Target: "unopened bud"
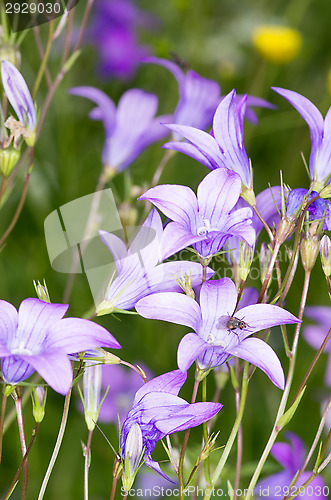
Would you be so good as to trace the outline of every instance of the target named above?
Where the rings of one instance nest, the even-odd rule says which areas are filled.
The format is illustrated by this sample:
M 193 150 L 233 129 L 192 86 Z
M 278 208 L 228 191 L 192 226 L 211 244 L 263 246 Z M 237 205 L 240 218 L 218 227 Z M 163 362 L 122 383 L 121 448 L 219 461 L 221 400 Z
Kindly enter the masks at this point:
M 33 389 L 31 396 L 32 397 L 33 415 L 36 422 L 39 423 L 43 420 L 45 413 L 46 397 L 46 393 L 45 389 L 41 386 L 38 386 Z
M 93 431 L 95 427 L 95 423 L 97 422 L 100 408 L 100 399 L 102 379 L 102 366 L 92 361 L 85 361 L 85 368 L 83 377 L 84 411 L 85 419 L 87 427 L 89 431 Z
M 140 427 L 138 423 L 134 423 L 130 429 L 126 439 L 124 450 L 124 472 L 122 478 L 123 487 L 124 487 L 126 491 L 130 490 L 134 481 L 137 471 L 141 463 L 142 458 L 143 454 L 143 445 L 142 432 Z
M 254 255 L 254 248 L 250 247 L 246 242 L 244 242 L 240 244 L 240 254 L 239 275 L 241 280 L 246 281 L 247 278 L 250 270 L 251 265 L 253 261 Z
M 16 165 L 20 157 L 20 151 L 15 149 L 11 147 L 7 149 L 1 149 L 0 152 L 0 171 L 3 175 L 4 177 L 8 177 Z
M 326 235 L 324 235 L 321 240 L 320 243 L 320 254 L 321 262 L 324 274 L 328 277 L 331 275 L 331 242 L 330 238 Z
M 302 263 L 305 271 L 311 271 L 316 261 L 317 256 L 319 252 L 319 237 L 316 235 L 312 236 L 308 233 L 302 238 L 300 245 L 300 251 Z
M 293 234 L 297 226 L 297 218 L 294 216 L 289 216 L 289 217 L 285 215 L 280 221 L 277 227 L 275 238 L 275 241 L 280 243 L 278 244 L 283 244 L 286 240 L 288 238 Z

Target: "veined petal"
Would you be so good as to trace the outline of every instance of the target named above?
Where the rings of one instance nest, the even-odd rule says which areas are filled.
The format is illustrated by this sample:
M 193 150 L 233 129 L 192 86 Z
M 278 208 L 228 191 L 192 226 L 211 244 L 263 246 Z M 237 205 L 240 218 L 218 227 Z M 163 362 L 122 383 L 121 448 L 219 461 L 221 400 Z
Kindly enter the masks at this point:
M 129 249 L 130 254 L 137 253 L 142 263 L 143 267 L 147 269 L 154 268 L 161 259 L 160 257 L 161 247 L 161 240 L 163 233 L 163 228 L 161 218 L 156 209 L 152 209 L 132 242 Z
M 142 386 L 136 393 L 133 404 L 136 405 L 144 396 L 150 392 L 164 392 L 178 396 L 177 395 L 180 389 L 184 383 L 186 379 L 187 375 L 179 370 L 175 370 L 161 375 L 151 380 Z
M 227 349 L 227 352 L 251 363 L 258 367 L 266 373 L 266 374 L 274 384 L 281 389 L 284 389 L 285 383 L 285 379 L 282 367 L 276 354 L 270 346 L 260 339 L 256 338 L 246 338 L 246 339 L 233 348 L 231 349 Z
M 321 180 L 328 176 L 331 172 L 331 139 L 330 141 L 331 133 L 331 106 L 326 115 L 324 123 L 324 128 L 322 145 L 318 151 L 317 162 L 315 168 L 315 177 Z
M 168 128 L 181 135 L 190 142 L 197 148 L 199 152 L 205 156 L 210 165 L 209 168 L 214 169 L 220 167 L 227 167 L 222 154 L 223 152 L 220 148 L 215 139 L 212 135 L 193 127 L 182 125 L 178 125 L 172 124 L 167 126 Z
M 197 329 L 201 319 L 201 314 L 199 305 L 195 300 L 185 295 L 172 292 L 164 292 L 147 296 L 141 299 L 136 305 L 136 310 L 140 316 L 150 319 L 156 319 L 187 326 L 195 330 Z
M 189 404 L 180 410 L 174 415 L 166 420 L 163 420 L 157 423 L 157 428 L 166 435 L 171 433 L 180 431 L 197 426 L 207 421 L 217 414 L 223 406 L 219 403 L 203 402 Z
M 194 287 L 201 284 L 202 280 L 202 267 L 198 262 L 184 261 L 176 261 L 172 262 L 168 262 L 159 265 L 147 272 L 148 293 L 169 292 L 181 292 L 182 288 L 179 284 L 179 279 L 182 283 L 190 279 L 191 286 Z M 206 279 L 208 279 L 215 273 L 211 268 L 207 268 Z
M 68 305 L 47 303 L 35 298 L 30 298 L 23 300 L 19 308 L 18 315 L 19 320 L 18 323 L 17 335 L 10 342 L 10 348 L 29 349 L 33 352 L 39 351 L 50 328 L 61 320 L 68 309 Z
M 101 230 L 99 232 L 100 237 L 103 242 L 107 247 L 113 256 L 116 267 L 118 273 L 122 272 L 127 262 L 126 258 L 128 254 L 127 249 L 125 244 L 119 237 L 114 234 Z
M 206 281 L 203 283 L 200 294 L 200 300 L 203 322 L 203 328 L 205 332 L 213 330 L 216 326 L 219 317 L 225 315 L 231 316 L 235 308 L 237 299 L 237 294 L 235 285 L 230 278 L 223 278 L 218 280 Z
M 196 243 L 205 239 L 205 235 L 200 236 L 192 234 L 191 229 L 183 226 L 176 222 L 171 222 L 167 224 L 164 230 L 160 247 L 161 247 L 161 259 L 162 261 L 173 255 L 178 252 Z
M 189 187 L 178 185 L 171 185 L 161 185 L 150 189 L 137 200 L 148 200 L 163 212 L 166 216 L 184 226 L 190 227 L 192 218 L 194 218 L 198 208 L 195 194 Z
M 202 153 L 200 151 L 196 146 L 190 143 L 179 141 L 175 142 L 174 141 L 163 144 L 162 148 L 172 150 L 183 153 L 191 157 L 208 168 L 212 170 L 218 167 L 215 164 L 210 162 L 208 158 Z
M 241 180 L 239 175 L 225 168 L 219 168 L 207 174 L 198 187 L 197 192 L 197 196 L 199 208 L 199 212 L 203 218 L 205 218 L 209 220 L 212 226 L 222 228 L 226 222 L 226 218 L 237 202 L 241 192 Z
M 49 349 L 59 349 L 68 354 L 87 350 L 88 349 L 96 347 L 108 347 L 116 349 L 121 348 L 120 344 L 117 341 L 106 329 L 97 324 L 87 320 L 78 318 L 66 318 L 55 323 L 49 328 L 49 332 L 44 345 L 44 353 Z
M 22 356 L 16 356 L 7 356 L 1 360 L 1 367 L 3 376 L 5 381 L 10 384 L 15 384 L 19 382 L 23 381 L 30 377 L 35 370 L 28 361 L 23 360 Z
M 184 336 L 180 342 L 178 347 L 177 354 L 177 362 L 178 366 L 181 371 L 186 372 L 195 360 L 205 351 L 208 346 L 206 342 L 195 333 L 189 333 Z
M 34 105 L 29 90 L 23 77 L 17 68 L 10 62 L 4 59 L 1 63 L 1 76 L 5 93 L 10 103 L 15 111 L 20 122 L 24 124 L 27 123 L 27 128 L 31 131 L 35 129 L 37 121 Z
M 18 321 L 18 314 L 16 309 L 13 305 L 6 301 L 0 299 L 0 344 L 6 345 L 8 339 L 13 335 L 16 330 Z
M 300 114 L 309 126 L 311 138 L 311 151 L 309 164 L 311 176 L 314 177 L 315 164 L 318 163 L 318 151 L 322 142 L 323 136 L 324 122 L 323 117 L 315 105 L 305 97 L 293 91 L 276 87 L 270 87 L 276 92 L 290 102 L 290 103 Z M 316 171 L 315 178 L 318 180 L 323 180 Z
M 67 355 L 61 350 L 56 349 L 46 352 L 45 352 L 38 356 L 22 356 L 22 359 L 29 363 L 50 386 L 54 390 L 59 393 L 65 395 L 69 392 L 72 382 L 72 369 L 70 361 Z
M 242 308 L 236 313 L 236 317 L 243 320 L 247 325 L 247 330 L 242 332 L 241 339 L 245 338 L 250 335 L 261 330 L 282 324 L 300 323 L 301 321 L 289 312 L 282 308 L 281 307 L 269 304 L 255 304 Z

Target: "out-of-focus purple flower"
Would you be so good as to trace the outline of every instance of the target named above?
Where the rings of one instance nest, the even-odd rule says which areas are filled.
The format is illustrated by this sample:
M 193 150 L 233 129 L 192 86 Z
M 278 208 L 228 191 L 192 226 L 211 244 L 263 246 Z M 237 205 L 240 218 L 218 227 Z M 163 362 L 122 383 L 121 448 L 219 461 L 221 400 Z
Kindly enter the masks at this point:
M 198 186 L 197 197 L 188 186 L 172 185 L 161 185 L 150 189 L 138 200 L 148 200 L 158 208 L 173 221 L 168 224 L 165 229 L 165 242 L 166 246 L 163 251 L 166 257 L 192 244 L 198 254 L 204 257 L 210 256 L 216 253 L 223 247 L 230 236 L 237 236 L 243 239 L 251 246 L 255 243 L 255 232 L 252 225 L 252 211 L 249 207 L 234 209 L 241 192 L 241 181 L 239 175 L 227 169 L 222 168 L 209 173 Z
M 122 424 L 133 403 L 134 396 L 137 391 L 144 383 L 142 379 L 134 370 L 125 368 L 121 365 L 108 365 L 104 364 L 102 367 L 102 387 L 105 392 L 109 388 L 108 392 L 100 409 L 99 416 L 99 421 L 118 423 L 118 418 Z M 148 380 L 152 377 L 151 372 L 144 366 L 139 364 L 144 371 Z
M 196 286 L 202 282 L 202 267 L 198 262 L 177 261 L 161 263 L 164 259 L 176 252 L 164 255 L 164 247 L 167 240 L 167 234 L 163 230 L 161 218 L 157 211 L 153 209 L 139 231 L 128 249 L 122 240 L 115 235 L 104 231 L 100 231 L 101 238 L 114 257 L 118 274 L 109 286 L 105 297 L 96 310 L 99 315 L 111 313 L 115 309 L 127 310 L 133 308 L 139 299 L 149 294 L 164 291 L 181 291 L 178 279 L 182 282 L 187 278 L 191 280 L 191 285 Z M 208 268 L 207 273 L 208 278 L 212 276 L 213 271 Z
M 30 298 L 22 301 L 18 313 L 13 305 L 5 301 L 0 301 L 0 356 L 2 360 L 1 365 L 3 377 L 7 384 L 17 384 L 27 379 L 36 370 L 54 390 L 64 395 L 69 391 L 72 383 L 72 369 L 68 354 L 102 346 L 118 349 L 120 345 L 110 333 L 99 325 L 87 320 L 76 318 L 68 318 L 62 319 L 68 308 L 68 305 L 46 303 L 38 299 Z
M 270 346 L 258 338 L 248 338 L 254 333 L 276 325 L 300 322 L 297 318 L 287 311 L 277 306 L 266 304 L 258 304 L 242 307 L 234 314 L 237 298 L 236 285 L 228 278 L 203 282 L 200 293 L 200 305 L 190 297 L 173 293 L 162 293 L 147 297 L 139 301 L 136 305 L 136 310 L 141 316 L 152 319 L 158 319 L 191 327 L 195 333 L 189 333 L 181 340 L 178 350 L 178 367 L 185 372 L 196 359 L 201 369 L 213 368 L 227 361 L 232 355 L 245 360 L 257 366 L 264 371 L 273 383 L 280 388 L 284 388 L 284 374 L 278 358 Z
M 37 121 L 34 105 L 27 85 L 23 77 L 17 68 L 9 61 L 3 60 L 1 63 L 1 77 L 5 93 L 10 103 L 15 111 L 20 122 L 25 125 L 30 132 L 34 131 Z
M 323 220 L 323 230 L 331 230 L 331 209 L 329 200 L 324 199 L 320 197 L 311 203 L 307 209 L 309 216 L 309 221 L 319 221 Z M 311 191 L 308 196 L 308 190 L 301 188 L 290 190 L 288 197 L 287 211 L 286 209 L 287 216 L 291 216 L 298 208 L 302 207 L 304 201 L 309 202 L 313 198 L 319 195 L 316 191 Z
M 98 69 L 100 75 L 106 78 L 110 77 L 122 80 L 130 80 L 134 75 L 142 57 L 146 56 L 150 52 L 148 47 L 140 45 L 137 32 L 139 27 L 149 28 L 155 20 L 150 14 L 139 9 L 130 0 L 97 0 L 93 4 L 94 14 L 88 34 L 88 39 L 96 48 L 99 62 Z
M 245 150 L 243 136 L 243 122 L 246 108 L 247 94 L 238 101 L 236 97 L 236 91 L 232 90 L 228 95 L 223 98 L 216 111 L 213 121 L 213 127 L 211 133 L 209 134 L 197 128 L 175 124 L 167 125 L 170 129 L 184 137 L 188 142 L 169 142 L 163 145 L 164 148 L 179 151 L 188 155 L 212 170 L 217 169 L 221 167 L 233 170 L 239 174 L 243 183 L 247 188 L 251 188 L 251 168 L 249 159 Z
M 109 173 L 121 172 L 131 164 L 147 146 L 163 138 L 168 134 L 168 130 L 160 123 L 166 123 L 170 120 L 170 116 L 160 116 L 155 119 L 158 103 L 157 96 L 138 89 L 131 89 L 125 92 L 119 101 L 117 108 L 112 100 L 102 91 L 93 87 L 76 87 L 69 90 L 70 94 L 88 98 L 98 105 L 90 113 L 89 118 L 102 121 L 105 129 L 105 141 L 102 156 L 103 165 L 107 167 Z
M 331 141 L 330 137 L 331 127 L 331 107 L 328 111 L 324 120 L 322 115 L 315 105 L 305 97 L 293 91 L 276 87 L 272 87 L 273 90 L 288 100 L 306 122 L 309 126 L 311 139 L 311 150 L 309 162 L 310 175 L 312 180 L 320 182 L 325 182 L 326 178 L 331 174 Z
M 123 485 L 127 491 L 131 488 L 137 469 L 142 462 L 166 478 L 158 463 L 152 460 L 151 455 L 157 441 L 169 434 L 197 426 L 213 417 L 223 406 L 219 403 L 198 403 L 190 404 L 176 395 L 186 380 L 186 375 L 178 369 L 155 378 L 147 383 L 137 391 L 132 408 L 122 426 L 120 442 L 121 455 L 124 461 Z
M 293 494 L 297 489 L 306 482 L 313 472 L 306 471 L 304 472 L 292 488 L 289 487 L 294 477 L 303 465 L 305 458 L 304 447 L 300 437 L 289 431 L 286 435 L 291 444 L 285 442 L 277 443 L 272 446 L 271 453 L 274 458 L 284 467 L 283 471 L 272 475 L 264 479 L 257 484 L 255 488 L 255 496 L 259 499 L 266 498 L 277 499 L 279 494 L 282 496 Z M 328 498 L 323 489 L 325 482 L 321 476 L 316 476 L 304 490 L 299 493 L 298 497 L 307 500 L 314 498 Z
M 213 116 L 220 101 L 220 88 L 217 82 L 204 78 L 192 70 L 188 70 L 186 73 L 175 63 L 171 61 L 154 57 L 146 57 L 143 62 L 158 64 L 167 68 L 174 76 L 178 82 L 179 94 L 179 100 L 173 116 L 173 123 L 180 125 L 186 125 L 198 128 L 204 130 L 211 124 Z
M 314 349 L 318 350 L 325 338 L 331 326 L 331 307 L 325 306 L 311 306 L 305 308 L 305 316 L 310 319 L 315 321 L 317 325 L 306 325 L 303 331 L 304 338 Z M 331 340 L 329 340 L 323 352 L 327 353 L 329 355 L 325 379 L 325 384 L 331 388 Z

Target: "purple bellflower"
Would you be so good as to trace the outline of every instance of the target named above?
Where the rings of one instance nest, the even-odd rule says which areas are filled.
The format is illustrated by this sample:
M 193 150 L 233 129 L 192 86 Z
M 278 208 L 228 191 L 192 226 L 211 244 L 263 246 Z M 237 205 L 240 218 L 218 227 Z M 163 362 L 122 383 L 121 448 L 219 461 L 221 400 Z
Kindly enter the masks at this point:
M 181 398 L 177 396 L 179 391 L 186 379 L 186 373 L 176 370 L 152 379 L 137 391 L 132 408 L 122 426 L 120 442 L 121 455 L 124 461 L 123 485 L 127 491 L 131 488 L 136 472 L 142 462 L 166 478 L 158 463 L 152 460 L 151 455 L 157 441 L 172 433 L 181 431 L 197 426 L 213 417 L 223 406 L 219 403 L 213 403 L 207 402 L 190 404 Z
M 323 185 L 331 173 L 331 141 L 330 137 L 331 129 L 331 107 L 328 111 L 324 120 L 322 115 L 315 105 L 305 97 L 293 91 L 276 87 L 272 87 L 273 90 L 285 98 L 299 112 L 301 116 L 307 123 L 310 130 L 311 142 L 311 150 L 309 162 L 309 167 L 311 179 Z
M 295 491 L 308 480 L 312 473 L 308 471 L 303 472 L 296 483 L 290 489 L 290 484 L 297 473 L 301 468 L 304 462 L 305 458 L 304 446 L 300 438 L 292 432 L 288 432 L 285 436 L 289 439 L 290 443 L 276 443 L 272 446 L 271 451 L 272 456 L 284 467 L 284 470 L 263 479 L 256 485 L 255 494 L 257 499 L 267 498 L 276 500 L 279 494 L 281 496 L 294 494 Z M 309 500 L 312 498 L 328 498 L 323 489 L 325 485 L 323 478 L 321 476 L 317 476 L 299 493 L 298 497 L 304 500 Z
M 164 291 L 181 291 L 179 281 L 184 284 L 188 279 L 193 287 L 202 282 L 202 267 L 198 262 L 177 261 L 161 263 L 165 258 L 162 252 L 167 235 L 163 230 L 161 217 L 154 208 L 150 213 L 128 249 L 122 240 L 115 235 L 104 231 L 100 231 L 101 238 L 114 257 L 118 274 L 108 287 L 105 298 L 97 308 L 98 315 L 110 313 L 115 310 L 128 310 L 133 308 L 139 299 L 149 294 Z M 212 276 L 213 271 L 208 268 L 207 273 L 208 278 Z
M 315 321 L 318 324 L 312 325 L 306 325 L 303 331 L 304 338 L 314 349 L 318 350 L 325 338 L 331 326 L 331 307 L 325 306 L 311 306 L 305 308 L 305 316 L 310 319 Z M 327 353 L 329 356 L 325 378 L 325 385 L 331 388 L 331 340 L 329 340 L 323 352 Z
M 173 221 L 168 224 L 165 229 L 165 246 L 163 250 L 165 258 L 188 246 L 193 245 L 198 254 L 204 257 L 208 257 L 216 253 L 223 247 L 230 236 L 237 236 L 243 239 L 252 247 L 255 241 L 255 233 L 252 223 L 252 209 L 248 207 L 233 210 L 239 198 L 241 190 L 241 181 L 239 175 L 227 169 L 222 168 L 208 174 L 198 186 L 197 197 L 188 186 L 172 185 L 161 185 L 150 189 L 138 200 L 148 200 L 152 203 Z
M 14 143 L 15 147 L 19 146 L 17 142 L 20 134 L 22 134 L 28 145 L 33 145 L 35 140 L 35 130 L 37 122 L 35 109 L 30 92 L 23 77 L 17 68 L 10 62 L 4 59 L 1 63 L 1 77 L 5 93 L 11 105 L 15 111 L 19 121 L 24 127 L 24 128 L 16 126 L 7 120 L 6 125 L 10 128 L 14 138 Z
M 130 0 L 96 0 L 93 5 L 94 13 L 91 23 L 91 27 L 88 34 L 89 41 L 96 47 L 99 61 L 98 68 L 99 74 L 103 77 L 107 77 L 116 78 L 122 80 L 128 80 L 133 77 L 142 57 L 146 56 L 149 52 L 148 48 L 139 44 L 137 29 L 141 27 L 145 28 L 149 28 L 153 21 L 152 16 L 136 7 Z
M 245 360 L 255 365 L 265 372 L 272 382 L 281 389 L 284 387 L 284 374 L 278 358 L 270 346 L 258 338 L 248 338 L 254 333 L 276 325 L 300 322 L 297 318 L 287 311 L 277 306 L 268 304 L 257 304 L 244 307 L 235 312 L 237 293 L 235 284 L 228 278 L 203 282 L 200 293 L 200 304 L 190 297 L 173 293 L 162 293 L 147 297 L 139 301 L 136 306 L 136 310 L 141 316 L 152 319 L 157 319 L 188 326 L 196 333 L 188 333 L 180 342 L 177 355 L 178 367 L 185 372 L 196 359 L 201 370 L 207 370 L 225 363 L 230 357 L 235 356 Z
M 213 127 L 211 133 L 209 134 L 197 128 L 175 124 L 167 125 L 170 129 L 184 137 L 188 142 L 169 142 L 163 145 L 164 148 L 178 151 L 184 153 L 200 162 L 211 170 L 217 169 L 221 167 L 235 171 L 239 174 L 244 185 L 248 188 L 252 187 L 251 165 L 244 146 L 243 133 L 243 123 L 247 102 L 247 94 L 238 101 L 236 97 L 236 91 L 234 90 L 223 98 L 216 111 L 213 120 Z
M 71 363 L 68 354 L 102 346 L 117 349 L 121 347 L 114 337 L 105 329 L 99 325 L 88 320 L 77 318 L 68 318 L 62 319 L 68 308 L 68 305 L 46 303 L 38 299 L 28 298 L 21 303 L 18 313 L 13 305 L 5 301 L 0 300 L 0 351 L 2 375 L 7 384 L 18 384 L 28 378 L 36 370 L 55 391 L 64 395 L 68 393 L 73 379 Z
M 110 174 L 120 172 L 126 168 L 152 143 L 164 138 L 168 133 L 167 129 L 160 123 L 167 123 L 170 119 L 169 115 L 155 118 L 158 104 L 157 96 L 138 89 L 131 89 L 125 92 L 119 101 L 117 108 L 112 100 L 102 91 L 93 87 L 76 87 L 69 90 L 70 94 L 87 98 L 96 103 L 97 107 L 92 110 L 89 115 L 91 119 L 102 121 L 105 129 L 105 141 L 102 156 L 102 162 Z
M 309 214 L 309 221 L 323 221 L 323 230 L 331 230 L 331 209 L 329 200 L 324 199 L 320 197 L 310 204 L 307 210 Z M 287 216 L 291 216 L 297 209 L 303 206 L 304 199 L 307 202 L 319 195 L 316 191 L 312 191 L 309 193 L 308 189 L 299 188 L 291 190 L 288 196 L 288 202 L 286 212 Z

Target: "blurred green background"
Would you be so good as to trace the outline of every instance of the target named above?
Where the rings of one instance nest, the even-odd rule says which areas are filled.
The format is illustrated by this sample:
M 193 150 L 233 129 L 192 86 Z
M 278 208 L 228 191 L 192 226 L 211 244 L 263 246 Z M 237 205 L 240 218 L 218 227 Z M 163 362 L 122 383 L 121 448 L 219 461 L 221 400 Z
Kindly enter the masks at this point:
M 309 183 L 301 157 L 301 151 L 309 158 L 310 144 L 308 127 L 292 107 L 269 89 L 272 85 L 292 89 L 311 99 L 324 115 L 331 104 L 330 92 L 331 50 L 330 46 L 331 4 L 329 0 L 278 0 L 274 2 L 251 0 L 236 2 L 229 0 L 172 0 L 154 2 L 137 0 L 136 6 L 154 14 L 159 20 L 153 31 L 140 30 L 140 38 L 157 56 L 167 58 L 172 50 L 201 75 L 218 81 L 224 95 L 235 87 L 238 93 L 249 93 L 269 100 L 278 106 L 277 110 L 258 110 L 259 122 L 257 127 L 245 122 L 245 146 L 254 168 L 254 185 L 256 194 L 270 185 L 279 185 L 279 170 L 283 171 L 284 181 L 292 187 L 308 187 Z M 91 85 L 101 88 L 116 102 L 125 90 L 136 86 L 159 96 L 159 114 L 170 113 L 175 109 L 178 97 L 176 81 L 166 69 L 153 65 L 141 65 L 132 81 L 124 83 L 113 79 L 98 79 L 95 69 L 97 54 L 92 44 L 85 44 L 81 55 L 56 92 L 35 151 L 35 164 L 24 209 L 15 228 L 0 253 L 0 297 L 18 306 L 24 298 L 35 295 L 32 280 L 45 279 L 53 302 L 61 302 L 69 275 L 55 272 L 50 266 L 44 236 L 44 220 L 50 212 L 68 202 L 92 192 L 100 174 L 102 145 L 104 138 L 102 124 L 88 120 L 91 102 L 67 95 L 67 89 L 79 85 Z M 121 357 L 131 362 L 143 362 L 157 375 L 176 368 L 176 351 L 179 340 L 187 332 L 187 328 L 130 316 L 105 316 L 97 320 L 118 339 L 122 346 Z M 275 412 L 281 395 L 261 371 L 256 370 L 249 391 L 243 429 L 244 449 L 242 487 L 247 487 L 255 462 L 259 457 L 271 429 Z M 66 433 L 61 451 L 45 496 L 46 500 L 70 500 L 83 498 L 83 460 L 81 442 L 88 438 L 84 419 L 75 406 L 76 390 Z M 30 456 L 30 479 L 28 499 L 36 498 L 56 439 L 61 417 L 63 398 L 49 390 L 46 414 Z M 259 24 L 278 24 L 297 29 L 302 37 L 302 46 L 297 58 L 285 65 L 268 62 L 257 53 L 252 42 L 252 32 Z M 320 403 L 324 396 L 323 380 L 327 356 L 323 356 L 312 375 L 300 409 L 287 428 L 299 434 L 308 448 L 314 437 L 320 417 Z M 93 436 L 90 476 L 90 500 L 109 498 L 112 477 L 113 453 L 97 429 Z M 160 182 L 186 184 L 195 189 L 208 170 L 188 157 L 178 154 L 169 161 Z M 20 461 L 20 448 L 15 421 L 4 436 L 3 457 L 0 473 L 0 492 L 5 490 Z M 147 187 L 164 153 L 158 143 L 152 146 L 139 157 L 130 168 L 131 183 Z M 224 406 L 218 417 L 215 428 L 220 430 L 218 446 L 225 444 L 235 416 L 235 404 L 233 390 L 229 381 L 219 398 Z M 31 88 L 40 63 L 32 31 L 27 34 L 21 49 L 22 57 L 21 70 Z M 93 303 L 86 278 L 77 274 L 68 312 L 73 316 L 83 316 Z M 308 304 L 328 304 L 327 286 L 317 261 L 308 298 Z M 293 397 L 315 353 L 303 340 L 299 348 L 296 379 L 293 385 Z M 23 183 L 22 174 L 1 213 L 1 232 L 5 230 L 17 206 Z M 298 273 L 285 305 L 293 314 L 297 314 L 304 275 L 298 265 Z M 280 330 L 274 328 L 271 343 L 280 357 L 286 373 L 288 364 L 282 345 Z M 59 40 L 52 51 L 49 66 L 53 76 L 60 64 L 63 40 Z M 235 456 L 233 452 L 223 476 L 223 487 L 228 479 L 234 482 Z M 102 429 L 116 449 L 119 436 L 114 426 L 102 424 Z M 125 173 L 117 176 L 111 185 L 123 202 Z M 25 408 L 26 434 L 28 441 L 33 424 L 30 401 Z M 192 367 L 181 395 L 190 400 L 193 375 Z M 85 8 L 85 0 L 80 0 L 75 13 L 75 26 L 77 30 Z M 191 459 L 195 461 L 194 446 L 199 447 L 200 431 L 192 432 Z M 42 108 L 46 93 L 45 83 L 37 96 L 38 107 Z M 167 459 L 159 443 L 152 457 Z M 214 397 L 214 382 L 208 378 L 208 398 Z M 280 470 L 271 458 L 265 471 Z M 43 40 L 47 38 L 48 26 L 44 25 L 39 28 Z M 331 473 L 329 469 L 323 476 L 331 484 Z M 11 498 L 19 498 L 20 484 Z M 294 330 L 289 326 L 288 332 L 291 339 Z M 137 203 L 136 208 L 141 212 L 143 207 Z M 8 410 L 14 405 L 9 400 Z M 280 265 L 285 270 L 286 262 Z

